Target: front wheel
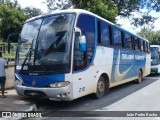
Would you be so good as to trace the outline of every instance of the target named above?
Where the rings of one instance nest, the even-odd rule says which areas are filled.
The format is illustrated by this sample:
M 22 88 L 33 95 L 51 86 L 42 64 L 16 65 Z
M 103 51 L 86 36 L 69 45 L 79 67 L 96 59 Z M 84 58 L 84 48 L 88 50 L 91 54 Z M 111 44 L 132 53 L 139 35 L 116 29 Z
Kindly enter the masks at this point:
M 97 83 L 97 87 L 96 92 L 94 95 L 94 97 L 98 99 L 103 97 L 105 94 L 106 90 L 106 86 L 104 78 L 101 76 L 98 81 Z

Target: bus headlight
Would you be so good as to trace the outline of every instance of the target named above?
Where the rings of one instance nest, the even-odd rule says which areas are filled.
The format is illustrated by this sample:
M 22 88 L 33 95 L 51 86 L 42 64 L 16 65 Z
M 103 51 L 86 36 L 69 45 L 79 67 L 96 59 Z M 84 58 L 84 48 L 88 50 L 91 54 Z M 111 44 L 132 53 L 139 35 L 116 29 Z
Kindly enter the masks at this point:
M 16 78 L 15 83 L 15 85 L 22 85 L 23 82 L 21 81 L 23 81 L 21 77 L 17 74 L 15 74 Z
M 22 81 L 20 80 L 15 80 L 15 84 L 18 85 L 22 85 Z
M 69 85 L 71 83 L 68 81 L 64 81 L 66 82 L 59 82 L 53 83 L 48 86 L 52 87 L 65 87 Z

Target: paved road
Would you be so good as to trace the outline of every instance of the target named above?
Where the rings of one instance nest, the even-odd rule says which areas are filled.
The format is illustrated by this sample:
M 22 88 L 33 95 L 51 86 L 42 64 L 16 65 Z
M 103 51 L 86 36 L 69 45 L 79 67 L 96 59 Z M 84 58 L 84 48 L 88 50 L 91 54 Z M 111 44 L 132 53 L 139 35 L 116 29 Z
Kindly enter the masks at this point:
M 67 102 L 58 102 L 46 100 L 42 100 L 34 101 L 32 98 L 31 100 L 23 97 L 18 96 L 14 91 L 15 90 L 10 90 L 7 93 L 8 98 L 0 100 L 0 110 L 4 110 L 8 111 L 13 110 L 15 111 L 29 109 L 31 105 L 36 104 L 38 111 L 42 111 L 42 116 L 50 117 L 48 118 L 38 118 L 37 120 L 41 119 L 44 120 L 51 120 L 49 119 L 58 120 L 76 120 L 74 119 L 82 120 L 80 119 L 87 120 L 97 120 L 101 119 L 108 120 L 116 120 L 119 118 L 115 117 L 106 118 L 101 117 L 101 115 L 96 111 L 121 111 L 136 110 L 134 111 L 141 110 L 150 110 L 155 111 L 160 110 L 159 100 L 160 98 L 160 93 L 159 95 L 160 87 L 160 77 L 148 77 L 144 78 L 142 83 L 140 84 L 136 84 L 132 82 L 115 87 L 110 89 L 109 94 L 100 99 L 95 99 L 91 97 L 91 95 L 86 96 L 73 101 Z M 123 118 L 125 117 L 119 119 L 124 120 L 140 120 L 140 118 L 130 117 L 130 119 L 128 118 Z M 94 116 L 98 115 L 99 117 L 90 118 L 90 117 L 81 117 L 87 115 L 86 114 L 90 116 L 94 115 Z M 60 116 L 65 116 L 63 115 L 68 116 L 66 115 L 73 116 L 71 115 L 82 116 L 80 117 L 62 117 Z M 59 116 L 53 118 L 49 118 L 54 115 L 52 114 L 56 115 L 58 114 Z M 106 114 L 113 115 L 118 113 L 105 113 L 106 116 Z M 152 118 L 152 120 L 157 120 L 160 118 L 154 117 L 156 118 Z M 62 111 L 70 111 L 68 112 L 62 113 Z M 147 118 L 147 120 L 151 120 L 151 118 Z M 94 111 L 94 114 L 89 112 Z
M 136 84 L 133 82 L 128 83 L 120 86 L 115 87 L 110 89 L 109 94 L 104 97 L 101 99 L 93 99 L 90 95 L 85 97 L 80 98 L 76 100 L 69 102 L 58 102 L 46 100 L 42 100 L 36 101 L 37 106 L 39 111 L 43 111 L 43 116 L 52 116 L 55 111 L 59 111 L 57 112 L 64 111 L 97 111 L 102 110 L 115 111 L 140 110 L 144 110 L 145 112 L 145 107 L 144 108 L 139 105 L 144 104 L 142 103 L 147 104 L 144 106 L 148 106 L 150 107 L 146 107 L 148 111 L 149 110 L 158 110 L 160 108 L 158 105 L 155 109 L 153 108 L 152 107 L 153 102 L 151 101 L 156 100 L 157 103 L 157 101 L 156 98 L 150 98 L 147 97 L 147 96 L 152 97 L 154 96 L 155 97 L 156 93 L 153 95 L 147 91 L 148 87 L 152 91 L 155 85 L 158 88 L 158 82 L 160 86 L 160 80 L 158 76 L 156 77 L 157 76 L 153 77 L 148 77 L 144 78 L 142 83 L 140 84 Z M 55 119 L 68 120 L 72 118 L 69 117 L 65 118 L 59 117 L 53 119 Z M 83 118 L 84 119 L 95 119 L 97 120 L 101 118 L 89 118 Z M 69 112 L 66 114 L 74 114 L 74 112 Z M 118 118 L 107 118 L 110 120 L 114 119 L 114 120 Z M 147 99 L 148 98 L 148 99 L 146 103 L 143 99 Z M 137 100 L 137 96 L 139 99 L 139 101 L 134 101 Z M 131 118 L 132 120 L 137 119 L 135 118 Z M 51 119 L 49 118 L 42 118 L 45 119 Z M 157 120 L 159 118 L 153 118 Z M 76 119 L 81 119 L 83 119 L 81 118 L 77 118 Z M 147 118 L 148 120 L 151 118 Z M 154 89 L 157 90 L 159 90 L 158 89 Z M 151 104 L 148 103 L 152 102 L 151 103 Z M 155 103 L 154 106 L 156 105 Z M 74 118 L 71 119 L 75 119 L 75 118 Z

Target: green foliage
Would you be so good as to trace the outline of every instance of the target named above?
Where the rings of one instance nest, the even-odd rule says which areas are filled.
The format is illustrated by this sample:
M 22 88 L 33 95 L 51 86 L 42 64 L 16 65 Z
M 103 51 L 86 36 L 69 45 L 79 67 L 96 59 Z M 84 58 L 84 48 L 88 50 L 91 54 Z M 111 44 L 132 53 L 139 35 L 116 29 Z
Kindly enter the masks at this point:
M 153 27 L 148 28 L 150 27 L 143 27 L 139 33 L 138 33 L 141 37 L 145 38 L 151 42 L 151 44 L 160 45 L 160 30 L 158 31 L 153 31 Z
M 115 23 L 115 19 L 117 15 L 118 17 L 118 10 L 116 6 L 115 6 L 113 1 L 111 0 L 105 0 L 107 1 L 101 0 L 81 0 L 77 3 L 75 3 L 75 8 L 78 8 L 87 10 L 96 14 L 110 21 Z
M 23 9 L 24 13 L 27 14 L 30 18 L 36 16 L 40 15 L 44 12 L 41 11 L 41 9 L 32 7 L 27 7 Z
M 2 55 L 4 59 L 5 58 L 15 58 L 15 54 L 10 54 L 6 53 Z
M 48 8 L 48 9 L 50 12 L 56 10 L 66 9 L 71 7 L 72 5 L 72 1 L 70 0 L 46 0 L 46 4 Z
M 13 2 L 10 1 L 12 0 L 0 0 L 0 4 L 4 4 L 8 7 L 11 8 L 15 8 L 19 10 L 21 10 L 21 8 L 17 0 L 13 0 Z
M 59 9 L 67 9 L 71 7 L 71 6 L 75 8 L 88 10 L 89 11 L 94 13 L 112 22 L 116 22 L 115 21 L 116 16 L 118 16 L 118 10 L 116 6 L 115 6 L 113 1 L 111 0 L 64 0 L 60 1 L 60 0 L 59 1 L 55 0 L 46 0 L 47 8 L 48 6 L 49 11 L 53 11 Z
M 112 22 L 115 22 L 115 17 L 119 16 L 118 15 L 122 17 L 126 17 L 132 19 L 132 24 L 137 27 L 142 25 L 154 23 L 155 19 L 156 20 L 155 16 L 154 18 L 150 12 L 151 11 L 155 10 L 153 11 L 159 12 L 160 10 L 160 0 L 60 0 L 46 0 L 46 1 L 48 8 L 50 11 L 60 9 L 66 9 L 72 6 L 73 4 L 74 8 L 76 8 L 85 9 L 94 13 Z M 140 10 L 144 9 L 148 11 L 143 12 Z M 134 16 L 135 14 L 139 16 Z
M 132 12 L 134 12 L 139 11 L 139 10 L 141 7 L 140 8 L 141 0 L 113 0 L 118 9 L 118 15 L 125 17 L 126 17 L 130 16 Z
M 154 18 L 150 12 L 153 11 L 159 12 L 160 10 L 160 0 L 114 0 L 115 5 L 117 6 L 118 10 L 119 13 L 117 14 L 123 17 L 132 17 L 132 21 L 131 21 L 133 25 L 137 27 L 140 26 L 147 24 L 155 23 L 153 22 L 156 20 L 155 16 Z M 142 12 L 142 8 L 143 9 L 147 10 L 144 12 Z M 133 13 L 137 15 L 139 16 L 133 16 Z
M 144 25 L 153 24 L 155 21 L 156 20 L 158 19 L 152 16 L 148 13 L 143 13 L 142 12 L 141 17 L 135 17 L 131 20 L 133 20 L 132 23 L 134 26 L 139 27 L 143 26 Z
M 29 17 L 22 12 L 24 11 L 21 11 L 21 10 L 14 7 L 9 4 L 5 3 L 1 4 L 0 5 L 0 36 L 5 42 L 7 39 L 8 35 L 16 32 L 20 32 L 21 28 L 24 23 L 24 21 Z M 13 41 L 16 42 L 18 41 Z

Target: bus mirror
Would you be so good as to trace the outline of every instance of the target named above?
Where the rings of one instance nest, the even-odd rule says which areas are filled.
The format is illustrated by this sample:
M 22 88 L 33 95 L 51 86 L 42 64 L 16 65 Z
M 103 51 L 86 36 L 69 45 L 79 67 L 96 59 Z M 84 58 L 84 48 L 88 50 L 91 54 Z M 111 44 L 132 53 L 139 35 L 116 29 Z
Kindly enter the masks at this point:
M 80 29 L 76 27 L 75 29 L 75 33 L 80 35 L 81 37 L 81 30 Z
M 84 36 L 80 36 L 80 37 L 79 41 L 80 39 L 79 44 L 79 48 L 80 52 L 86 52 L 86 37 Z
M 82 34 L 81 29 L 77 27 L 75 29 L 75 33 L 78 38 L 79 42 L 79 51 L 82 52 L 86 52 L 86 37 L 83 35 Z
M 16 39 L 17 40 L 19 36 L 19 34 L 17 33 L 13 33 L 15 34 L 9 34 L 7 39 L 8 43 L 8 53 L 10 53 L 11 45 L 11 40 Z

